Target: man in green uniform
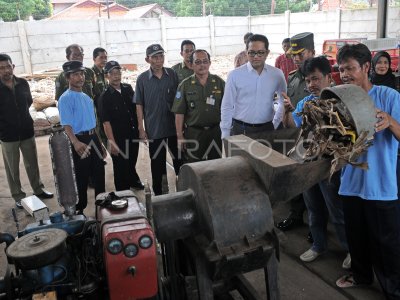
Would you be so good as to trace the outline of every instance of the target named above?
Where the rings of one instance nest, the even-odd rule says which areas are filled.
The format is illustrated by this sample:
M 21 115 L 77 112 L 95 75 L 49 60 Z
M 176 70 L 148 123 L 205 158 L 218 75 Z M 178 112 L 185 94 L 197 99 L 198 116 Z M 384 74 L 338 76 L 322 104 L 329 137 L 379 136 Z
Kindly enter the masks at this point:
M 191 67 L 190 60 L 191 55 L 195 49 L 195 44 L 190 40 L 183 40 L 181 44 L 181 51 L 180 53 L 183 58 L 183 62 L 177 64 L 173 66 L 172 67 L 172 68 L 176 73 L 178 76 L 178 80 L 180 84 L 185 78 L 186 78 L 192 75 L 193 71 Z
M 195 50 L 189 59 L 195 74 L 186 79 L 179 85 L 173 105 L 172 110 L 175 114 L 175 120 L 178 142 L 178 146 L 184 153 L 184 162 L 192 162 L 221 158 L 222 150 L 221 131 L 219 125 L 221 117 L 221 103 L 224 91 L 225 83 L 221 78 L 216 75 L 210 74 L 209 70 L 211 62 L 209 53 L 205 50 Z
M 314 46 L 314 37 L 312 32 L 305 32 L 296 35 L 290 38 L 290 45 L 291 47 L 288 52 L 292 55 L 293 60 L 298 69 L 289 73 L 288 80 L 287 94 L 295 108 L 298 102 L 310 94 L 306 86 L 305 77 L 301 72 L 301 66 L 306 59 L 314 57 L 315 53 Z M 299 195 L 290 200 L 290 212 L 288 217 L 275 225 L 281 230 L 286 231 L 303 224 L 303 214 L 306 208 L 302 195 Z M 312 242 L 312 237 L 309 233 L 308 239 Z
M 105 78 L 104 68 L 107 62 L 108 55 L 106 50 L 104 48 L 98 47 L 93 50 L 93 58 L 94 64 L 92 68 L 92 69 L 95 74 L 96 81 L 93 89 L 95 106 L 97 107 L 97 100 L 104 91 L 106 90 L 107 86 L 107 82 Z
M 290 43 L 291 47 L 288 52 L 291 54 L 294 62 L 297 67 L 297 69 L 289 73 L 288 80 L 287 94 L 291 100 L 294 107 L 296 107 L 297 103 L 305 97 L 310 94 L 307 90 L 305 80 L 305 76 L 301 72 L 301 66 L 306 59 L 314 57 L 315 54 L 314 45 L 313 33 L 308 32 L 304 32 L 294 36 L 290 39 Z
M 98 100 L 100 96 L 106 89 L 108 85 L 105 77 L 104 68 L 107 62 L 108 55 L 105 49 L 100 47 L 98 47 L 93 50 L 93 58 L 94 64 L 92 68 L 95 75 L 95 84 L 93 90 L 94 97 L 93 98 L 95 106 L 96 112 L 96 129 L 103 145 L 107 147 L 107 142 L 108 140 L 104 131 L 104 129 L 100 121 L 100 118 L 97 112 L 98 108 Z
M 85 68 L 84 72 L 85 78 L 85 82 L 83 88 L 83 92 L 88 95 L 92 99 L 94 99 L 94 91 L 93 91 L 96 81 L 95 75 L 93 71 L 89 68 Z M 79 61 L 83 63 L 83 58 L 84 54 L 83 52 L 83 48 L 77 44 L 70 44 L 66 49 L 66 59 L 69 61 Z M 65 77 L 64 72 L 61 72 L 58 76 L 55 81 L 55 85 L 56 89 L 55 96 L 56 100 L 59 100 L 60 96 L 69 88 L 68 82 Z

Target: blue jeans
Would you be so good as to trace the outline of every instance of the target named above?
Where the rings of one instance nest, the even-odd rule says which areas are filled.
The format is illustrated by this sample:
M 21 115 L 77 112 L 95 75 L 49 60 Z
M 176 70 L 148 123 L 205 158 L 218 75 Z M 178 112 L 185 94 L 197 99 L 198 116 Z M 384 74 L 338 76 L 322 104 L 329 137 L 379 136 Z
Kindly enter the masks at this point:
M 329 215 L 340 243 L 345 250 L 348 251 L 348 247 L 345 230 L 342 201 L 338 196 L 338 191 L 340 179 L 339 178 L 340 173 L 334 173 L 330 183 L 328 180 L 324 180 L 315 185 L 311 188 L 303 193 L 306 206 L 308 211 L 309 227 L 314 241 L 311 249 L 319 253 L 325 251 L 327 247 L 327 226 Z

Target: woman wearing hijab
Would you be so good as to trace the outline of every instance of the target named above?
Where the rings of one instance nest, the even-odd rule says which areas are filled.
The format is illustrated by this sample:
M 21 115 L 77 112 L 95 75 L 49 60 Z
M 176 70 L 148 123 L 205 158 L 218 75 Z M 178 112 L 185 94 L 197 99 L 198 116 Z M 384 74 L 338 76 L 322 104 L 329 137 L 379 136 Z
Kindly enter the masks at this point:
M 395 78 L 390 67 L 391 65 L 391 57 L 386 51 L 381 51 L 376 53 L 372 60 L 371 78 L 371 82 L 375 85 L 381 85 L 389 87 L 395 89 Z

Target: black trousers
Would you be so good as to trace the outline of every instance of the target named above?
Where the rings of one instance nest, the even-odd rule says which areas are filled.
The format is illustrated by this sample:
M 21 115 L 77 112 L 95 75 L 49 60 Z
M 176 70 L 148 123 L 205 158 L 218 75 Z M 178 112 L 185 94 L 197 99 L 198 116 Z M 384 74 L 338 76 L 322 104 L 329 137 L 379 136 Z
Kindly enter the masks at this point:
M 87 191 L 89 176 L 93 175 L 95 191 L 95 196 L 101 193 L 105 192 L 105 174 L 104 161 L 102 157 L 102 149 L 99 141 L 96 134 L 93 135 L 78 135 L 76 136 L 78 140 L 86 144 L 91 146 L 91 150 L 89 156 L 83 159 L 76 152 L 72 146 L 72 150 L 78 191 L 79 201 L 76 207 L 77 210 L 84 210 L 87 205 Z
M 357 283 L 362 283 L 369 284 L 373 282 L 373 270 L 387 299 L 400 299 L 400 201 L 386 201 L 364 200 L 358 197 L 352 197 L 342 196 L 346 234 L 347 236 L 352 262 L 352 269 L 354 278 Z
M 136 182 L 141 181 L 136 171 L 136 165 L 138 156 L 139 148 L 139 144 L 137 141 L 133 142 L 132 140 L 126 139 L 127 140 L 116 141 L 117 145 L 121 152 L 117 155 L 111 155 L 113 163 L 114 181 L 115 189 L 118 191 L 125 190 L 129 190 Z
M 151 161 L 152 183 L 153 190 L 155 195 L 162 195 L 162 176 L 167 174 L 166 167 L 166 151 L 168 146 L 171 157 L 172 157 L 175 174 L 177 175 L 179 174 L 179 170 L 182 164 L 181 155 L 178 151 L 177 142 L 177 138 L 178 137 L 174 136 L 164 138 L 151 140 L 149 142 L 149 153 Z

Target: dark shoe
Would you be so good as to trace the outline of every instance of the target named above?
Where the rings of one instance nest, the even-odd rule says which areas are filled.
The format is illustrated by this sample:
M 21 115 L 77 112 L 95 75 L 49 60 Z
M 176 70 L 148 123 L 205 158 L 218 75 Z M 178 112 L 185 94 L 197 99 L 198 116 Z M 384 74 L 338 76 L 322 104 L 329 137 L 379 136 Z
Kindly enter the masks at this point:
M 310 231 L 307 236 L 307 240 L 309 243 L 313 243 L 314 242 L 313 237 Z
M 48 199 L 53 198 L 54 194 L 53 196 L 53 193 L 50 192 L 43 189 L 42 193 L 40 194 L 36 194 L 34 195 L 41 199 Z
M 289 217 L 290 218 L 285 219 L 282 221 L 276 224 L 276 227 L 281 230 L 283 231 L 287 231 L 299 226 L 303 225 L 303 221 L 302 220 Z
M 18 209 L 23 209 L 23 207 L 21 203 L 21 200 L 17 201 L 16 200 L 15 204 Z
M 136 182 L 131 185 L 131 188 L 139 190 L 144 190 L 144 185 L 140 180 Z

